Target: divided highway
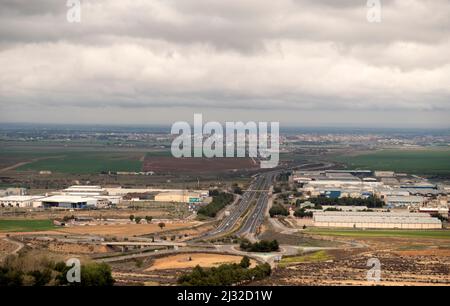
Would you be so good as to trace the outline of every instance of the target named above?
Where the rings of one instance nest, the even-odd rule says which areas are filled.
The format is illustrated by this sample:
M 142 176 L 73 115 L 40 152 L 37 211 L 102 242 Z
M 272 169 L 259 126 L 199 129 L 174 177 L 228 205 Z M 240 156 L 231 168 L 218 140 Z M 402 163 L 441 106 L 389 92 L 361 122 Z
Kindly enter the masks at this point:
M 247 191 L 243 194 L 242 198 L 235 208 L 231 211 L 229 215 L 224 218 L 217 228 L 202 237 L 203 238 L 210 238 L 229 233 L 234 229 L 235 229 L 238 222 L 241 218 L 248 214 L 247 217 L 236 234 L 241 236 L 251 234 L 255 234 L 257 230 L 264 220 L 264 216 L 267 206 L 269 189 L 278 172 L 271 172 L 259 174 L 250 185 Z M 251 205 L 255 202 L 255 205 Z

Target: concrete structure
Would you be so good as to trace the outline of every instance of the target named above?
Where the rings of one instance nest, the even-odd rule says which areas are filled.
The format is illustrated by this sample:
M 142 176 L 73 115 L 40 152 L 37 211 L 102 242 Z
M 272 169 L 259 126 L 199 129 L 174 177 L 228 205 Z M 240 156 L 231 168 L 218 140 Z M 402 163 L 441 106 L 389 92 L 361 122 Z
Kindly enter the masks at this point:
M 3 197 L 13 195 L 26 195 L 26 189 L 24 188 L 8 188 L 4 189 L 0 189 L 0 197 Z
M 394 177 L 395 173 L 392 171 L 375 171 L 374 174 L 375 177 Z
M 385 200 L 385 204 L 389 207 L 401 207 L 418 206 L 422 205 L 424 202 L 424 198 L 420 196 L 386 196 L 384 200 Z
M 196 192 L 173 191 L 171 192 L 164 192 L 160 193 L 155 196 L 155 201 L 162 202 L 170 202 L 189 203 L 197 203 L 202 202 L 202 198 L 201 194 Z
M 419 212 L 423 213 L 427 213 L 431 215 L 433 215 L 438 214 L 442 216 L 447 217 L 449 216 L 449 208 L 447 207 L 443 207 L 443 206 L 441 207 L 421 207 L 419 208 Z
M 313 218 L 314 226 L 319 227 L 353 228 L 365 228 L 388 229 L 438 229 L 442 228 L 442 223 L 439 219 L 431 217 L 429 214 L 417 213 L 403 213 L 381 212 L 313 212 Z
M 14 207 L 27 208 L 31 208 L 36 206 L 39 205 L 40 201 L 43 197 L 44 196 L 33 196 L 13 195 L 12 195 L 0 198 L 0 206 L 3 207 Z
M 93 186 L 73 185 L 75 186 L 71 186 L 68 188 L 63 190 L 63 193 L 67 195 L 82 196 L 93 196 L 108 195 L 108 192 L 100 186 Z
M 356 206 L 338 205 L 322 205 L 322 210 L 325 210 L 330 208 L 333 209 L 338 209 L 338 210 L 346 212 L 347 211 L 361 211 L 368 210 L 368 207 L 366 206 Z
M 79 209 L 96 208 L 99 202 L 102 203 L 102 200 L 97 199 L 92 197 L 87 197 L 67 195 L 56 195 L 40 199 L 42 208 L 52 208 L 75 209 Z
M 132 193 L 151 193 L 156 192 L 160 193 L 169 192 L 186 192 L 181 189 L 173 189 L 151 188 L 130 188 L 114 187 L 112 188 L 105 188 L 106 192 L 107 190 L 108 195 L 115 196 L 123 196 Z M 208 190 L 194 190 L 190 192 L 200 193 L 203 196 L 208 196 L 209 192 Z

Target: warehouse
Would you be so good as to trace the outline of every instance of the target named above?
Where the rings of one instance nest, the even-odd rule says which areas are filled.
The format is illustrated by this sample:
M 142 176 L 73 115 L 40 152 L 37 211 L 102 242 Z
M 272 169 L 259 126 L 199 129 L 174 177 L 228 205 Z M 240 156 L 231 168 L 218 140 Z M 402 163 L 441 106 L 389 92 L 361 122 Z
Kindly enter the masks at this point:
M 60 196 L 62 195 L 56 195 L 40 199 L 42 208 L 52 208 L 75 209 L 84 209 L 93 208 L 97 207 L 99 201 L 101 200 L 91 197 L 86 197 L 66 195 Z
M 0 206 L 3 207 L 18 207 L 22 208 L 27 207 L 33 207 L 38 204 L 43 197 L 44 196 L 33 196 L 13 195 L 12 195 L 0 198 Z
M 313 217 L 314 226 L 321 227 L 350 228 L 367 228 L 390 229 L 438 229 L 442 228 L 442 223 L 439 219 L 431 217 L 430 215 L 421 213 L 404 213 L 382 212 L 314 212 Z
M 63 193 L 68 195 L 81 196 L 96 196 L 107 195 L 108 193 L 105 189 L 100 186 L 91 186 L 77 185 L 73 185 L 75 186 L 71 186 L 68 188 L 63 190 Z
M 388 207 L 402 207 L 415 206 L 419 206 L 423 204 L 425 199 L 421 196 L 386 196 L 385 198 L 385 202 Z

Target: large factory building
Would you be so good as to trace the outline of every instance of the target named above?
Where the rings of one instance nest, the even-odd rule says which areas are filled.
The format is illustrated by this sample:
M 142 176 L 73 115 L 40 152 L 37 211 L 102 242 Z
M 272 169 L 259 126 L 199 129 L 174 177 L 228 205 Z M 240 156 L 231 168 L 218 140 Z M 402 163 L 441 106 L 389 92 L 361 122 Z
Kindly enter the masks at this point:
M 335 212 L 330 211 L 326 212 L 314 212 L 313 217 L 314 226 L 319 227 L 353 228 L 366 228 L 389 229 L 442 229 L 442 223 L 439 219 L 431 217 L 429 214 L 419 213 L 404 213 L 382 212 Z

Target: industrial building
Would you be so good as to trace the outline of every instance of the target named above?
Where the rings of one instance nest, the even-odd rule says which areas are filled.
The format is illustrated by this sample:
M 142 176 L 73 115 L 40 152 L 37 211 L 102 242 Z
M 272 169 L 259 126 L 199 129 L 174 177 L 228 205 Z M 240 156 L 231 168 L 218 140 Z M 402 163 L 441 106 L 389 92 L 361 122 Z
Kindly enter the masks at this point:
M 421 196 L 386 196 L 384 200 L 386 205 L 389 207 L 401 207 L 418 206 L 422 205 L 424 202 L 424 198 Z
M 44 198 L 42 197 L 44 196 L 34 196 L 14 195 L 9 195 L 11 196 L 1 197 L 0 200 L 0 206 L 3 207 L 11 207 L 30 208 L 38 206 L 39 206 L 40 202 L 40 199 Z
M 0 197 L 4 197 L 12 195 L 17 195 L 21 196 L 22 195 L 26 195 L 26 189 L 24 188 L 7 188 L 5 189 L 0 189 Z
M 75 186 L 71 186 L 68 188 L 63 190 L 63 193 L 67 195 L 82 196 L 97 196 L 108 195 L 108 194 L 107 190 L 106 190 L 100 186 L 93 186 L 77 185 L 73 185 Z
M 319 227 L 353 228 L 366 228 L 389 229 L 438 229 L 442 228 L 442 223 L 439 219 L 432 217 L 428 214 L 418 213 L 404 213 L 382 212 L 338 212 L 331 211 L 327 212 L 313 212 L 313 222 L 314 226 Z
M 69 195 L 56 195 L 40 199 L 42 208 L 52 208 L 75 209 L 82 209 L 95 208 L 98 206 L 103 206 L 107 205 L 107 200 L 90 197 L 86 197 Z

